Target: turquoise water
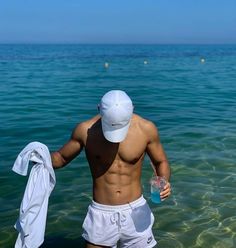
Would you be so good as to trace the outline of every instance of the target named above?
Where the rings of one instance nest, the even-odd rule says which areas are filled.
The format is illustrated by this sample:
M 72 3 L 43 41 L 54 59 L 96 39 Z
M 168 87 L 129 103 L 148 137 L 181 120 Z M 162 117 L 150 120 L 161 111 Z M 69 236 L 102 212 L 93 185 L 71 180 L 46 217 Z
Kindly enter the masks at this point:
M 152 121 L 158 126 L 160 137 L 169 159 L 172 170 L 172 196 L 160 204 L 151 203 L 149 179 L 151 178 L 152 170 L 147 157 L 144 162 L 142 182 L 144 193 L 155 216 L 154 234 L 161 248 L 196 247 L 230 248 L 236 247 L 236 196 L 235 192 L 236 174 L 236 45 L 218 46 L 131 45 L 0 45 L 0 138 L 1 142 L 0 159 L 0 202 L 1 206 L 0 217 L 0 247 L 7 248 L 13 247 L 17 234 L 13 227 L 17 218 L 27 179 L 12 172 L 11 169 L 18 153 L 31 141 L 39 141 L 45 143 L 51 151 L 57 149 L 68 139 L 73 128 L 77 123 L 89 118 L 97 113 L 97 104 L 101 96 L 110 89 L 124 89 L 131 97 L 135 106 L 135 112 Z M 87 207 L 91 199 L 91 179 L 84 152 L 68 166 L 56 172 L 57 184 L 50 198 L 46 232 L 44 247 L 83 247 L 83 242 L 80 237 L 82 223 L 85 216 Z M 104 68 L 104 62 L 109 63 L 109 68 Z M 205 58 L 205 63 L 201 63 L 201 58 Z

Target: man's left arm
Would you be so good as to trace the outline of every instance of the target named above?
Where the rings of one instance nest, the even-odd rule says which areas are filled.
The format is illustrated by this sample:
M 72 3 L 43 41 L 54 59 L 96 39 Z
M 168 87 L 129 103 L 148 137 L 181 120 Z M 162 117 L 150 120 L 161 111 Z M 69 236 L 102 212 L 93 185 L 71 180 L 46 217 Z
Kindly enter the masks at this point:
M 154 124 L 150 122 L 149 124 L 148 133 L 148 142 L 146 151 L 149 156 L 154 167 L 157 175 L 163 177 L 167 180 L 167 183 L 164 189 L 161 193 L 161 198 L 163 199 L 169 196 L 171 192 L 170 181 L 171 172 L 167 157 L 160 141 L 158 131 Z

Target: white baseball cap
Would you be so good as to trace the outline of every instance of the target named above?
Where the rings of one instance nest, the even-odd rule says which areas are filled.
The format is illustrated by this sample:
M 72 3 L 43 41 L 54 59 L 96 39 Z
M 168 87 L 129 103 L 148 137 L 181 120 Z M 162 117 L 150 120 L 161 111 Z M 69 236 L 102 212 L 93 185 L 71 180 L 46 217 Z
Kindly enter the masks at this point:
M 130 98 L 124 91 L 118 90 L 111 90 L 104 95 L 101 100 L 100 105 L 100 109 L 102 128 L 103 133 L 105 138 L 109 141 L 114 143 L 118 143 L 124 140 L 127 134 L 130 125 L 130 121 L 133 113 L 133 106 L 132 102 Z

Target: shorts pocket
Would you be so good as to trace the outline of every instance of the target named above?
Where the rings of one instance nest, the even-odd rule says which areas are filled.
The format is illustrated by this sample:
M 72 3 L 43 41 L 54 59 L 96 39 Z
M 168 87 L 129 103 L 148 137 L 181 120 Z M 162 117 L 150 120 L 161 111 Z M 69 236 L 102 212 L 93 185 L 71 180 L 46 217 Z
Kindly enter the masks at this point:
M 131 213 L 131 217 L 133 221 L 136 232 L 142 233 L 142 232 L 146 231 L 149 227 L 153 225 L 154 221 L 154 217 L 148 205 L 149 204 L 144 204 L 144 205 L 134 208 Z

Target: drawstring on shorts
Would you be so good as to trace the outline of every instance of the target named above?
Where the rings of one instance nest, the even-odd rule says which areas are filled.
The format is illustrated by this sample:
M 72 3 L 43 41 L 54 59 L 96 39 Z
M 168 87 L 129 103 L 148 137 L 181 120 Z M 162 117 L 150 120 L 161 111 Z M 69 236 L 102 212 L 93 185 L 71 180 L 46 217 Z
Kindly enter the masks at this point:
M 111 215 L 110 220 L 112 224 L 117 224 L 118 227 L 121 228 L 121 226 L 125 224 L 126 220 L 126 218 L 125 214 L 124 214 L 120 211 L 116 211 L 118 212 L 115 212 Z

